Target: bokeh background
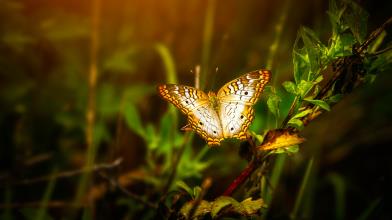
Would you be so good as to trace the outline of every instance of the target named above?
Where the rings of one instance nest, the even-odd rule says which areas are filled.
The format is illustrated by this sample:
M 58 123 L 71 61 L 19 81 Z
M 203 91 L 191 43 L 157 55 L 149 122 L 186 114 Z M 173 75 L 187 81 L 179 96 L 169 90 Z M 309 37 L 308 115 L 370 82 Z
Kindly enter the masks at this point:
M 330 33 L 330 26 L 327 15 L 328 0 L 281 0 L 271 1 L 199 0 L 144 0 L 88 1 L 66 0 L 1 0 L 0 5 L 0 162 L 0 215 L 4 218 L 41 218 L 79 217 L 81 211 L 71 205 L 76 201 L 90 201 L 96 208 L 89 217 L 104 219 L 110 217 L 122 219 L 151 218 L 154 214 L 134 199 L 108 186 L 107 180 L 97 175 L 77 174 L 69 177 L 28 182 L 37 178 L 72 170 L 80 170 L 86 165 L 109 163 L 121 157 L 124 162 L 109 173 L 110 178 L 116 178 L 124 188 L 148 200 L 156 201 L 170 176 L 175 158 L 183 142 L 187 143 L 170 189 L 176 189 L 174 182 L 181 180 L 192 186 L 200 185 L 204 178 L 211 177 L 213 183 L 205 198 L 212 199 L 221 194 L 225 188 L 246 165 L 246 160 L 239 155 L 239 142 L 226 141 L 221 148 L 208 149 L 199 137 L 186 136 L 178 130 L 187 120 L 156 95 L 155 85 L 168 82 L 194 85 L 196 65 L 201 65 L 201 85 L 206 91 L 219 89 L 224 83 L 242 74 L 255 69 L 268 68 L 273 74 L 272 86 L 279 90 L 283 81 L 292 79 L 292 48 L 299 28 L 304 25 L 313 29 L 326 44 Z M 268 215 L 268 219 L 284 219 L 289 216 L 308 161 L 313 158 L 315 164 L 306 193 L 303 217 L 307 219 L 356 219 L 367 211 L 379 219 L 391 219 L 391 206 L 392 166 L 389 152 L 392 141 L 391 74 L 381 74 L 373 84 L 354 91 L 328 113 L 309 125 L 302 134 L 308 141 L 301 146 L 299 153 L 285 158 L 284 170 L 275 192 Z M 362 0 L 357 2 L 369 13 L 368 30 L 374 30 L 392 15 L 392 3 L 385 1 Z M 256 107 L 257 115 L 252 130 L 256 132 L 275 127 L 263 98 Z M 48 209 L 37 208 L 43 200 L 48 205 Z M 83 175 L 88 183 L 83 189 Z

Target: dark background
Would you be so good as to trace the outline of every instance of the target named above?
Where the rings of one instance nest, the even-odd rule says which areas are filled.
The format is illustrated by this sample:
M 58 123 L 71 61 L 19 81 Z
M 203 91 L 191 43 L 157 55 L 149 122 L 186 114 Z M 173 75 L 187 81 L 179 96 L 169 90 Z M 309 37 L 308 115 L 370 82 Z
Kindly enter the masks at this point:
M 327 15 L 328 1 L 323 0 L 253 1 L 160 0 L 101 1 L 98 31 L 97 69 L 96 112 L 94 142 L 98 147 L 96 163 L 109 162 L 118 157 L 125 159 L 118 171 L 119 175 L 131 174 L 143 179 L 146 175 L 139 170 L 148 162 L 146 158 L 147 147 L 140 135 L 131 128 L 120 110 L 123 102 L 132 102 L 140 116 L 143 126 L 157 126 L 168 106 L 155 92 L 155 85 L 166 82 L 165 67 L 156 45 L 162 45 L 170 51 L 175 67 L 179 83 L 189 85 L 194 84 L 194 67 L 201 64 L 206 80 L 202 82 L 204 88 L 215 91 L 226 82 L 250 70 L 268 68 L 272 70 L 273 78 L 271 85 L 278 87 L 283 81 L 292 79 L 292 47 L 301 24 L 312 28 L 326 45 L 331 30 Z M 15 185 L 17 181 L 48 175 L 55 169 L 59 171 L 80 169 L 86 161 L 86 110 L 89 96 L 88 79 L 90 62 L 92 2 L 71 0 L 32 0 L 20 1 L 2 0 L 0 4 L 0 197 L 3 204 L 0 213 L 5 209 L 4 204 L 21 204 L 21 208 L 12 209 L 12 216 L 26 216 L 32 209 L 22 204 L 40 201 L 48 186 L 46 181 L 35 184 Z M 372 210 L 369 219 L 391 219 L 391 205 L 392 167 L 389 150 L 392 139 L 391 74 L 382 74 L 370 85 L 357 89 L 327 113 L 304 129 L 303 135 L 307 140 L 301 147 L 298 154 L 287 157 L 282 177 L 276 190 L 268 217 L 274 219 L 287 218 L 293 205 L 307 162 L 314 157 L 315 164 L 306 194 L 303 217 L 307 219 L 355 219 L 368 210 Z M 205 157 L 209 162 L 209 167 L 201 170 L 201 174 L 182 178 L 191 186 L 200 185 L 203 178 L 212 176 L 213 184 L 205 198 L 213 199 L 223 191 L 247 163 L 238 156 L 238 143 L 228 142 L 218 149 L 211 149 Z M 376 29 L 392 15 L 392 2 L 367 0 L 358 2 L 369 14 L 369 31 Z M 131 208 L 118 205 L 119 193 L 109 193 L 96 198 L 103 208 L 96 210 L 96 216 L 105 215 L 123 218 L 126 213 L 134 213 Z M 78 177 L 58 179 L 52 195 L 52 200 L 71 201 L 76 193 Z M 210 37 L 205 36 L 206 14 L 209 9 L 213 11 Z M 198 152 L 205 147 L 200 137 L 194 137 L 191 152 Z M 128 185 L 129 190 L 139 193 L 149 188 L 141 183 Z M 61 207 L 50 210 L 52 216 L 67 216 L 67 208 Z M 257 108 L 261 118 L 266 115 L 265 98 Z M 262 118 L 263 129 L 272 128 L 274 124 Z M 185 117 L 180 115 L 177 130 L 185 123 Z M 392 39 L 388 33 L 386 43 Z M 275 43 L 276 49 L 270 47 Z

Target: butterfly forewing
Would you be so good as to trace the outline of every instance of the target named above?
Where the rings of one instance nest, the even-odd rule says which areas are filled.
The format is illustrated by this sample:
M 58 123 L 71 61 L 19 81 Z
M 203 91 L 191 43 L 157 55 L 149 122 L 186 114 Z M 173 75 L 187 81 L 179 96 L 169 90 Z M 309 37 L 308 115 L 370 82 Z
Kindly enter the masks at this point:
M 222 102 L 232 102 L 230 101 L 240 102 L 249 105 L 253 105 L 257 101 L 261 94 L 266 84 L 270 81 L 271 75 L 270 71 L 266 70 L 258 70 L 245 74 L 242 76 L 227 83 L 218 91 L 217 95 L 218 99 Z
M 170 102 L 180 109 L 182 113 L 186 114 L 188 117 L 188 123 L 192 128 L 195 131 L 204 139 L 208 142 L 209 145 L 219 145 L 219 143 L 223 138 L 223 134 L 218 115 L 211 107 L 208 99 L 208 95 L 204 93 L 204 92 L 193 87 L 187 86 L 167 84 L 158 86 L 158 91 L 161 96 L 166 100 Z
M 246 74 L 225 84 L 218 92 L 217 97 L 220 103 L 218 115 L 221 121 L 223 132 L 223 136 L 230 138 L 232 137 L 242 139 L 246 138 L 246 132 L 254 117 L 254 111 L 252 106 L 254 105 L 260 96 L 266 84 L 270 81 L 271 75 L 270 71 L 266 70 L 258 70 Z

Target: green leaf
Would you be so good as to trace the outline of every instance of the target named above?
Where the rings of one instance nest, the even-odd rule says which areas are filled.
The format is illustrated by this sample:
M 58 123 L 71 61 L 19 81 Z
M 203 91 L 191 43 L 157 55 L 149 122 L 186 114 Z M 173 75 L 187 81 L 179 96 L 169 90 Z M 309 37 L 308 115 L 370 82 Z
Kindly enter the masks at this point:
M 327 111 L 330 111 L 331 110 L 329 104 L 322 100 L 315 100 L 307 99 L 303 99 L 306 101 L 320 107 L 321 108 Z
M 311 89 L 314 84 L 313 83 L 313 82 L 302 80 L 301 80 L 297 87 L 298 92 L 298 96 L 299 95 L 302 97 L 306 96 L 307 94 Z
M 153 124 L 150 123 L 146 125 L 145 132 L 145 137 L 147 144 L 148 148 L 151 149 L 156 149 L 159 145 L 160 138 Z
M 185 204 L 180 210 L 180 214 L 187 219 L 193 219 L 197 219 L 211 212 L 211 207 L 210 202 L 203 200 L 199 202 L 201 203 L 196 204 L 194 200 L 191 201 L 186 203 Z M 193 215 L 194 216 L 189 216 L 191 211 L 195 206 L 196 205 L 197 205 L 197 207 L 193 214 Z
M 313 82 L 314 84 L 318 84 L 319 83 L 324 79 L 323 75 L 319 75 Z
M 100 86 L 97 92 L 97 110 L 99 113 L 100 117 L 105 118 L 112 117 L 116 115 L 118 113 L 120 104 L 120 97 L 113 84 L 105 83 L 101 85 Z
M 222 209 L 226 207 L 231 206 L 234 204 L 237 204 L 238 207 L 239 203 L 236 200 L 231 197 L 224 196 L 220 196 L 214 201 L 211 207 L 211 214 L 212 218 L 213 218 L 217 217 L 219 213 Z
M 336 94 L 336 95 L 329 97 L 328 98 L 328 102 L 332 103 L 336 103 L 340 101 L 343 97 L 343 94 Z
M 119 49 L 112 54 L 107 58 L 103 64 L 103 66 L 104 70 L 111 71 L 115 73 L 133 73 L 136 67 L 135 60 L 136 54 L 137 56 L 137 51 L 135 47 L 126 47 L 128 48 L 123 48 Z
M 302 40 L 304 44 L 304 48 L 305 48 L 308 55 L 310 67 L 310 71 L 307 79 L 311 79 L 315 77 L 318 73 L 320 69 L 320 68 L 325 61 L 322 59 L 327 50 L 328 49 L 324 46 L 316 35 L 314 31 L 308 28 L 304 27 L 300 30 Z
M 285 90 L 290 93 L 296 95 L 297 93 L 297 89 L 295 83 L 291 81 L 284 81 L 286 82 L 282 82 L 284 83 L 282 84 Z
M 140 116 L 136 108 L 132 103 L 128 102 L 125 104 L 124 113 L 126 123 L 130 129 L 140 136 L 142 137 L 146 137 L 145 136 L 144 128 L 143 128 Z
M 277 118 L 280 116 L 279 105 L 281 101 L 281 99 L 278 95 L 274 94 L 275 95 L 271 95 L 268 97 L 267 104 L 268 108 L 273 115 Z
M 275 150 L 271 151 L 271 153 L 276 154 L 293 153 L 297 153 L 299 150 L 299 145 L 294 145 L 287 147 L 283 148 L 279 148 Z
M 142 100 L 148 95 L 154 94 L 156 91 L 156 90 L 155 86 L 144 84 L 134 84 L 131 86 L 126 88 L 124 92 L 123 93 L 124 101 L 129 102 L 135 103 Z
M 200 195 L 202 191 L 202 188 L 199 186 L 195 186 L 193 189 L 193 195 L 196 200 Z
M 176 186 L 182 189 L 188 193 L 192 198 L 194 198 L 194 194 L 192 189 L 184 182 L 181 180 L 180 180 L 176 182 Z
M 295 119 L 304 117 L 313 111 L 311 109 L 307 109 L 307 110 L 302 111 L 298 113 L 291 118 Z
M 288 123 L 288 125 L 292 126 L 300 130 L 302 130 L 304 126 L 302 121 L 296 118 L 291 118 Z
M 243 210 L 243 214 L 245 214 L 245 216 L 250 216 L 255 214 L 259 212 L 262 208 L 266 208 L 266 204 L 264 203 L 263 199 L 259 198 L 261 199 L 253 200 L 252 198 L 248 198 L 244 200 L 241 203 L 242 206 L 244 211 Z
M 248 198 L 240 202 L 231 197 L 225 196 L 219 196 L 214 202 L 210 202 L 203 200 L 198 203 L 194 200 L 188 202 L 181 208 L 180 212 L 182 216 L 186 219 L 190 219 L 190 217 L 193 219 L 200 219 L 204 216 L 210 213 L 212 218 L 220 218 L 226 215 L 238 214 L 242 216 L 248 217 L 253 216 L 259 213 L 263 209 L 261 208 L 266 208 L 266 204 L 264 202 L 261 198 L 254 200 L 252 198 Z M 198 205 L 195 211 L 193 217 L 188 215 L 190 215 L 190 211 L 195 208 L 195 205 Z
M 369 16 L 367 12 L 361 7 L 353 1 L 347 1 L 346 4 L 348 5 L 347 9 L 343 15 L 343 20 L 348 26 L 358 42 L 363 43 L 367 33 L 367 21 Z
M 173 57 L 171 54 L 169 49 L 166 45 L 162 44 L 158 43 L 160 44 L 156 44 L 155 48 L 159 54 L 163 62 L 165 68 L 166 78 L 166 82 L 169 83 L 178 84 L 177 75 L 176 69 Z
M 299 145 L 292 145 L 294 146 L 287 147 L 286 150 L 287 152 L 292 153 L 297 153 L 299 150 Z
M 306 76 L 309 75 L 310 67 L 309 58 L 304 49 L 300 49 L 296 48 L 298 47 L 297 45 L 300 38 L 300 35 L 298 34 L 297 38 L 294 45 L 293 54 L 292 52 L 293 60 L 293 64 L 294 78 L 296 83 L 298 84 L 302 78 L 302 76 Z

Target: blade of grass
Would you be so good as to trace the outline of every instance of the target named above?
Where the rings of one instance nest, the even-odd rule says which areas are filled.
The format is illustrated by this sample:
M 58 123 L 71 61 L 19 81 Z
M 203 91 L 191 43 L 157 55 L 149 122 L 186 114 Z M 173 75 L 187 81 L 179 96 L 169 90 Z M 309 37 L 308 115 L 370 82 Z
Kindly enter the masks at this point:
M 303 178 L 302 181 L 298 194 L 295 201 L 294 207 L 290 215 L 290 218 L 293 219 L 297 219 L 299 210 L 303 202 L 303 198 L 306 188 L 308 184 L 309 178 L 310 177 L 313 166 L 314 158 L 311 158 L 308 164 Z
M 161 44 L 156 44 L 155 48 L 160 56 L 162 60 L 165 69 L 166 81 L 167 83 L 174 84 L 178 84 L 177 74 L 175 65 L 174 60 L 169 50 L 165 45 Z M 178 128 L 178 116 L 176 108 L 172 105 L 169 105 L 169 111 L 171 112 L 173 119 L 173 128 L 176 129 Z
M 370 204 L 362 213 L 358 218 L 357 220 L 365 220 L 370 219 L 370 216 L 380 204 L 382 199 L 380 198 L 379 198 L 375 200 L 370 203 Z
M 201 88 L 199 89 L 204 89 L 206 84 L 207 75 L 209 66 L 209 62 L 211 53 L 211 44 L 213 33 L 214 18 L 215 4 L 215 0 L 208 0 L 207 7 L 204 24 L 202 49 L 201 66 L 201 80 L 200 84 Z
M 268 205 L 271 203 L 273 196 L 273 192 L 276 188 L 278 184 L 280 178 L 282 174 L 283 169 L 285 162 L 286 156 L 285 154 L 281 154 L 276 157 L 276 159 L 274 165 L 269 183 L 270 184 L 263 184 L 264 186 L 265 187 L 261 189 L 261 192 L 263 192 L 262 198 L 264 198 L 266 204 Z M 266 217 L 269 209 L 267 208 L 265 212 L 263 213 L 263 217 Z M 268 188 L 266 187 L 269 186 Z
M 91 26 L 90 47 L 90 54 L 88 82 L 88 103 L 86 113 L 86 137 L 87 151 L 85 167 L 91 167 L 94 163 L 97 150 L 97 146 L 94 142 L 94 134 L 96 107 L 96 92 L 98 73 L 98 61 L 99 39 L 99 30 L 101 6 L 101 0 L 93 0 L 91 7 L 92 12 L 91 16 L 92 22 Z M 78 204 L 83 196 L 88 184 L 91 174 L 87 172 L 82 175 L 78 185 L 77 192 L 75 198 L 75 203 Z
M 275 36 L 273 41 L 269 48 L 267 60 L 265 68 L 271 70 L 273 69 L 274 60 L 279 46 L 280 44 L 282 32 L 283 32 L 287 16 L 287 14 L 290 4 L 291 0 L 286 0 L 284 4 L 283 8 L 276 24 L 274 28 L 275 32 Z M 273 117 L 270 112 L 267 112 L 266 120 L 267 122 L 267 127 L 271 129 L 274 125 L 276 129 L 277 127 L 279 118 L 277 117 Z M 274 88 L 276 88 L 278 80 L 278 74 L 276 74 L 280 72 L 275 72 L 274 75 L 273 79 L 271 83 Z M 272 122 L 272 117 L 275 118 L 274 124 Z
M 48 203 L 49 202 L 54 190 L 57 178 L 56 177 L 57 169 L 56 167 L 52 173 L 52 177 L 49 182 L 47 186 L 43 197 L 41 201 L 41 205 L 37 211 L 34 219 L 37 220 L 43 220 L 47 214 L 46 211 L 47 211 Z
M 346 188 L 344 179 L 339 175 L 335 173 L 332 173 L 328 175 L 327 180 L 331 183 L 334 190 L 335 196 L 335 205 L 336 203 L 335 212 L 335 219 L 339 220 L 344 219 L 345 213 L 345 192 Z
M 177 74 L 174 61 L 172 56 L 169 50 L 164 44 L 159 43 L 155 45 L 155 48 L 162 59 L 165 70 L 166 78 L 166 82 L 172 84 L 178 84 L 177 75 Z

